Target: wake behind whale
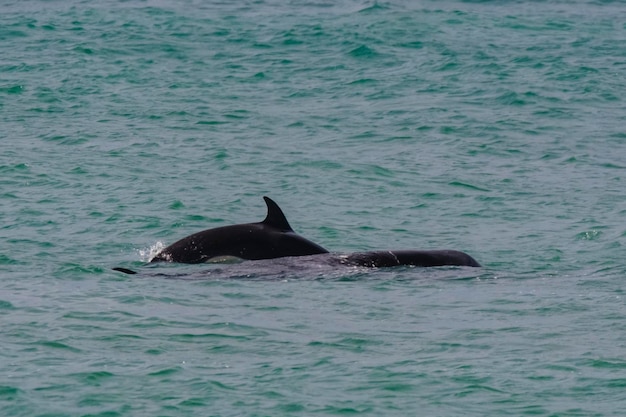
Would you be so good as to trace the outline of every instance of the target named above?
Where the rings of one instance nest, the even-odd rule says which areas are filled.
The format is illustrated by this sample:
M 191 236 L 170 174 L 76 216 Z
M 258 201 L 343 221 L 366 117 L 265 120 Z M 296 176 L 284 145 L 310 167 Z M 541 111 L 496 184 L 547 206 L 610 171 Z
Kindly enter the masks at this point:
M 328 254 L 329 250 L 299 235 L 292 229 L 280 207 L 268 197 L 264 197 L 268 211 L 265 219 L 260 222 L 226 226 L 205 230 L 186 237 L 161 250 L 150 262 L 172 262 L 192 264 L 218 261 L 225 259 L 260 260 Z M 379 250 L 340 255 L 324 256 L 326 263 L 339 266 L 354 266 L 380 268 L 384 267 L 403 266 L 433 267 L 440 266 L 460 266 L 479 267 L 480 265 L 476 260 L 466 253 L 454 250 Z M 117 271 L 132 274 L 136 272 L 125 268 L 113 268 Z

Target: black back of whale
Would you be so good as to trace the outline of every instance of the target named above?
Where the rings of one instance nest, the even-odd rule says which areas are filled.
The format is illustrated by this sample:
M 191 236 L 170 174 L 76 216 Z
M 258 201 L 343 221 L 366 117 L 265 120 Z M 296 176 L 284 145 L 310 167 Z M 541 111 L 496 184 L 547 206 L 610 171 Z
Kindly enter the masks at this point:
M 370 267 L 388 267 L 405 265 L 408 266 L 431 267 L 442 266 L 461 266 L 480 267 L 481 265 L 473 258 L 469 255 L 463 252 L 452 250 L 396 250 L 394 251 L 374 251 L 353 253 L 340 258 L 340 262 L 347 265 Z
M 266 218 L 261 222 L 220 227 L 193 234 L 178 241 L 167 247 L 157 254 L 150 262 L 158 262 L 162 261 L 194 264 L 206 262 L 216 258 L 229 257 L 234 257 L 247 260 L 271 259 L 281 257 L 310 255 L 328 253 L 326 249 L 304 238 L 293 231 L 281 209 L 274 201 L 267 197 L 263 197 L 266 203 L 268 212 Z

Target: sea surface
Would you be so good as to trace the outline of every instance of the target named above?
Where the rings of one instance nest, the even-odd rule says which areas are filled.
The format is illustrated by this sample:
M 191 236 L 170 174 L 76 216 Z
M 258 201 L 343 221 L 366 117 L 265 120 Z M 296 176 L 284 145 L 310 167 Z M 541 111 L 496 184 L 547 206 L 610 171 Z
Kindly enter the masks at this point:
M 118 416 L 625 416 L 626 406 L 626 10 L 624 2 L 607 0 L 491 1 L 250 0 L 234 1 L 167 0 L 83 1 L 8 0 L 0 4 L 0 415 L 5 417 Z M 334 268 L 298 258 L 209 265 L 146 265 L 160 248 L 202 229 L 263 220 L 266 212 L 263 195 L 274 198 L 298 233 L 336 253 L 382 249 L 457 249 L 471 254 L 483 268 Z M 124 275 L 112 267 L 137 269 L 138 275 Z

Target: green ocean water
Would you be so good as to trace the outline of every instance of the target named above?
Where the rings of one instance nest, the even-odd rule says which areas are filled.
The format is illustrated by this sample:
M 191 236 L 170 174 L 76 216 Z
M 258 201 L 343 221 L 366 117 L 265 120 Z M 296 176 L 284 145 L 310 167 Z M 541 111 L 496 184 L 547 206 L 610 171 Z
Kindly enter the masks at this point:
M 412 416 L 623 416 L 626 412 L 626 331 L 624 295 L 626 227 L 626 10 L 620 1 L 240 1 L 4 1 L 0 24 L 0 416 Z M 285 260 L 216 265 L 143 265 L 162 246 L 205 228 L 262 220 L 265 214 L 263 194 L 276 200 L 297 232 L 332 251 L 447 248 L 468 251 L 484 268 L 332 269 Z M 131 277 L 110 270 L 120 265 L 141 271 Z

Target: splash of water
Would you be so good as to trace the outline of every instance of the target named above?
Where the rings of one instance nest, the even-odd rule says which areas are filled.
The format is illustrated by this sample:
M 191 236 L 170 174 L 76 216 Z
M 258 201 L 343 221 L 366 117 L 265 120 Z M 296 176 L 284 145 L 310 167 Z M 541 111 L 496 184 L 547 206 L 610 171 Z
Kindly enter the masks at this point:
M 139 249 L 138 252 L 141 262 L 149 262 L 153 258 L 161 251 L 167 246 L 161 241 L 157 241 L 156 243 L 149 247 L 144 249 Z

